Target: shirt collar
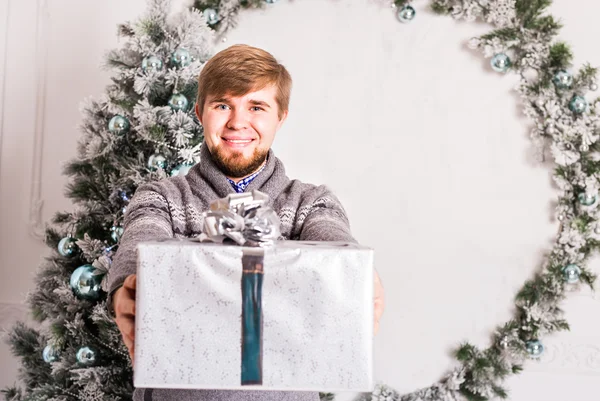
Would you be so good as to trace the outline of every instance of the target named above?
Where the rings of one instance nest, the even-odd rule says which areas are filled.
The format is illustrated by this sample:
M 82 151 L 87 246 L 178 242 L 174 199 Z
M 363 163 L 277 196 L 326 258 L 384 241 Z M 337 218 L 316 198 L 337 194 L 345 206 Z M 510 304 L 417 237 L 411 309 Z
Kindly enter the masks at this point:
M 267 163 L 265 163 L 259 170 L 249 176 L 244 178 L 237 183 L 236 183 L 232 180 L 226 177 L 226 178 L 232 186 L 233 188 L 237 193 L 241 193 L 245 191 L 246 187 L 258 176 L 265 167 Z

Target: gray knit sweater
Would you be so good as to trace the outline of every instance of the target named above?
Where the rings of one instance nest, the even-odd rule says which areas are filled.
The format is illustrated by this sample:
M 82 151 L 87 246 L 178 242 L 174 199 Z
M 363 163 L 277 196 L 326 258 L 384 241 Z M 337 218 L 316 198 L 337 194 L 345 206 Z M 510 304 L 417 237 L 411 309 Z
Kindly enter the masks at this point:
M 108 276 L 109 296 L 108 306 L 112 313 L 112 294 L 121 286 L 128 275 L 136 273 L 137 242 L 175 237 L 195 236 L 201 232 L 203 219 L 202 212 L 206 211 L 212 201 L 226 196 L 234 191 L 224 174 L 216 167 L 207 149 L 204 145 L 201 150 L 201 161 L 190 170 L 186 176 L 177 176 L 141 185 L 137 190 L 131 200 L 124 218 L 124 232 Z M 332 192 L 326 186 L 317 186 L 290 179 L 286 176 L 283 164 L 270 149 L 265 169 L 247 186 L 246 191 L 259 190 L 269 195 L 270 205 L 280 217 L 282 240 L 343 241 L 356 242 L 352 236 L 344 208 Z M 138 389 L 134 390 L 134 400 L 187 401 L 261 400 L 266 401 L 319 401 L 318 392 L 292 392 L 251 390 L 245 391 L 221 390 Z

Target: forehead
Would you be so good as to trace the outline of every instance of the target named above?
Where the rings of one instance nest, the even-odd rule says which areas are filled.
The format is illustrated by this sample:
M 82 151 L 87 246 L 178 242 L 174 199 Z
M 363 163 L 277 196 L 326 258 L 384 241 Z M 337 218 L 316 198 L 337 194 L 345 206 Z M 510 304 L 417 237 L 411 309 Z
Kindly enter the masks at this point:
M 260 100 L 268 102 L 269 101 L 274 101 L 276 96 L 276 87 L 273 85 L 269 85 L 259 90 L 252 91 L 240 96 L 232 96 L 229 92 L 222 96 L 212 95 L 207 95 L 207 102 L 213 101 L 217 99 L 234 101 L 239 100 L 245 101 L 246 100 Z

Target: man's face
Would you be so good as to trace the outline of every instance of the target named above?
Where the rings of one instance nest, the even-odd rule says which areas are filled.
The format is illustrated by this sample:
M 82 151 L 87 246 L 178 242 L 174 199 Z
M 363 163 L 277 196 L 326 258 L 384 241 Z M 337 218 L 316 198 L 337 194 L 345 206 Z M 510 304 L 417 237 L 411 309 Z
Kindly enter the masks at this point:
M 275 86 L 270 85 L 260 90 L 238 97 L 225 96 L 220 98 L 208 95 L 203 110 L 199 110 L 198 104 L 196 104 L 196 113 L 204 129 L 204 142 L 217 166 L 230 178 L 239 178 L 247 176 L 259 168 L 263 163 L 273 142 L 275 135 L 287 117 L 287 110 L 282 115 L 281 121 L 278 117 L 278 107 L 275 100 L 276 90 Z

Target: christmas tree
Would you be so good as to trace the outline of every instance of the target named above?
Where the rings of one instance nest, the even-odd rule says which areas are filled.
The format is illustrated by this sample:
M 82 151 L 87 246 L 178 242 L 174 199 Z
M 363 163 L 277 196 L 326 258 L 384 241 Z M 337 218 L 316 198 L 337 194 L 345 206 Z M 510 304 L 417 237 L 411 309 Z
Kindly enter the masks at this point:
M 83 118 L 76 158 L 66 163 L 64 173 L 70 176 L 65 195 L 73 201 L 73 211 L 56 213 L 46 229 L 45 243 L 52 249 L 36 273 L 35 287 L 28 296 L 32 317 L 40 324 L 35 329 L 19 322 L 10 330 L 8 338 L 13 354 L 21 359 L 20 377 L 25 388 L 16 386 L 2 390 L 7 400 L 130 400 L 133 391 L 131 362 L 116 325 L 107 308 L 106 278 L 123 230 L 121 224 L 130 198 L 140 184 L 187 172 L 198 160 L 203 131 L 193 112 L 197 91 L 197 78 L 204 64 L 211 56 L 215 38 L 233 26 L 236 14 L 241 7 L 261 7 L 263 1 L 196 1 L 192 7 L 171 17 L 168 0 L 151 0 L 144 15 L 136 21 L 119 25 L 118 34 L 125 39 L 121 47 L 108 53 L 106 59 L 112 82 L 98 100 L 87 100 L 82 107 Z

